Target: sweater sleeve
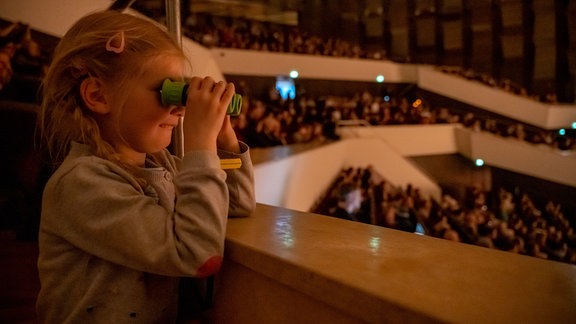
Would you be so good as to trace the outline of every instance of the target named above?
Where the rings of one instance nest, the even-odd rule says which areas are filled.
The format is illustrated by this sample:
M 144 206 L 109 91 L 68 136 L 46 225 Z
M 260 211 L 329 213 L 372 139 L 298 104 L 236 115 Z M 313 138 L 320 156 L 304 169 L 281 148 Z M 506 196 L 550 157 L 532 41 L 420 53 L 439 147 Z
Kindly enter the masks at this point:
M 240 168 L 226 170 L 227 176 L 226 181 L 229 192 L 229 208 L 228 215 L 231 217 L 245 217 L 250 215 L 255 209 L 255 195 L 253 167 L 249 152 L 248 146 L 244 143 L 240 141 L 241 153 L 237 154 L 230 152 L 221 150 L 217 153 L 221 159 L 228 159 L 235 158 L 240 159 L 241 163 Z

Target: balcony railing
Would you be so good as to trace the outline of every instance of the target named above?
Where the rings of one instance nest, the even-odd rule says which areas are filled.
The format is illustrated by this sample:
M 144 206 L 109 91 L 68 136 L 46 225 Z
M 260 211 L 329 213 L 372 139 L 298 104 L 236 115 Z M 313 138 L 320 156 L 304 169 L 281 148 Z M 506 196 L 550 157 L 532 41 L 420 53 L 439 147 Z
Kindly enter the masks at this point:
M 459 323 L 568 323 L 576 319 L 576 267 L 570 265 L 374 226 L 259 204 L 254 214 L 249 218 L 229 220 L 227 236 L 226 261 L 221 272 L 217 277 L 212 320 L 221 323 L 418 323 L 444 322 Z

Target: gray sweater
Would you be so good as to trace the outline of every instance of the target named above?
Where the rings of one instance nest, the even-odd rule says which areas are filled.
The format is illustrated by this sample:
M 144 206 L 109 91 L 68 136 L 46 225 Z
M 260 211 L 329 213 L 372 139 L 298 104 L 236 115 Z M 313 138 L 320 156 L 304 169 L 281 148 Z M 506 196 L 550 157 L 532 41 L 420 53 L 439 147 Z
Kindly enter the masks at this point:
M 223 253 L 227 216 L 248 216 L 255 208 L 253 169 L 247 146 L 241 142 L 242 153 L 218 152 L 221 158 L 241 158 L 242 168 L 223 171 L 218 156 L 207 151 L 188 152 L 181 160 L 164 151 L 147 160 L 147 166 L 138 170 L 137 178 L 116 164 L 92 155 L 87 146 L 73 143 L 70 153 L 48 182 L 44 192 L 39 239 L 40 253 L 38 264 L 41 286 L 37 304 L 38 317 L 42 323 L 170 323 L 176 321 L 179 277 L 204 277 L 215 273 L 219 268 Z M 138 179 L 148 184 L 143 187 Z

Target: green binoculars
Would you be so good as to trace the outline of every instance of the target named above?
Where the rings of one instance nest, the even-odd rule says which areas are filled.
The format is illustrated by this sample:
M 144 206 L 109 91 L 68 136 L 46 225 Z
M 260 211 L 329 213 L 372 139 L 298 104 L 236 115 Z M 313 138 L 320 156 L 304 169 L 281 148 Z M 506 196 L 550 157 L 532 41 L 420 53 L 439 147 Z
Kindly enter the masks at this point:
M 165 79 L 162 85 L 161 91 L 161 99 L 162 105 L 166 106 L 173 105 L 178 105 L 185 106 L 187 98 L 187 92 L 189 85 L 185 82 L 177 81 L 173 81 L 169 79 Z M 242 103 L 242 96 L 235 93 L 229 105 L 227 110 L 227 114 L 232 116 L 236 116 L 240 114 Z

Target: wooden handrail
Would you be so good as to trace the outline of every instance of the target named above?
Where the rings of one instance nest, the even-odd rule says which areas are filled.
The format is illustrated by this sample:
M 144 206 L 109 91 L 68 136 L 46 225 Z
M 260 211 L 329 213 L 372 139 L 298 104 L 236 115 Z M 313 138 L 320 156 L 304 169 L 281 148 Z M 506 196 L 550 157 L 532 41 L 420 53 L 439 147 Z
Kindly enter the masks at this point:
M 225 266 L 217 279 L 218 284 L 213 315 L 216 322 L 237 323 L 250 319 L 252 323 L 263 323 L 272 320 L 276 323 L 288 323 L 307 319 L 352 322 L 384 323 L 395 322 L 508 323 L 564 323 L 573 321 L 576 316 L 576 266 L 428 237 L 375 226 L 259 204 L 251 217 L 240 219 L 230 219 L 228 225 Z

